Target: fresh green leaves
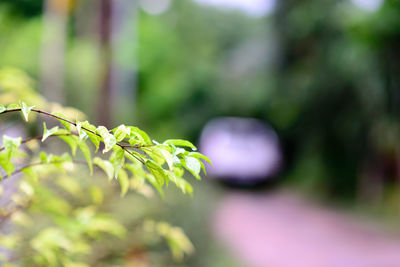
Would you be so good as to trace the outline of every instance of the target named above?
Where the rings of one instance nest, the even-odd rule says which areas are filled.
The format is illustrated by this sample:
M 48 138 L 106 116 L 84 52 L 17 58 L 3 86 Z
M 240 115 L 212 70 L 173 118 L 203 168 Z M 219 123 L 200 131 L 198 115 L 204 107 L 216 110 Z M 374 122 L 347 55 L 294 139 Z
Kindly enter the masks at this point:
M 115 137 L 117 142 L 121 142 L 126 136 L 130 136 L 131 129 L 122 124 L 117 128 L 115 129 L 114 134 Z
M 48 130 L 45 122 L 43 122 L 43 133 L 41 141 L 43 142 L 50 136 L 56 134 L 59 128 L 60 127 L 56 126 Z
M 117 178 L 123 165 L 124 165 L 125 158 L 124 153 L 125 151 L 120 147 L 116 146 L 114 149 L 114 151 L 110 157 L 110 161 L 113 165 L 114 169 L 114 177 Z
M 95 126 L 86 121 L 78 121 L 74 122 L 60 113 L 50 114 L 46 112 L 36 111 L 56 119 L 64 125 L 65 129 L 60 129 L 58 125 L 50 129 L 43 122 L 43 133 L 41 139 L 42 143 L 52 136 L 56 136 L 70 146 L 72 155 L 76 155 L 78 147 L 87 163 L 92 174 L 94 164 L 103 170 L 109 179 L 116 178 L 121 186 L 121 196 L 127 193 L 133 178 L 142 184 L 147 180 L 162 196 L 164 184 L 173 183 L 184 193 L 191 193 L 193 189 L 184 177 L 184 169 L 191 173 L 196 179 L 200 179 L 200 173 L 203 168 L 205 174 L 205 168 L 203 160 L 212 163 L 207 157 L 198 152 L 193 152 L 197 149 L 190 141 L 179 139 L 169 139 L 161 144 L 152 140 L 147 133 L 137 127 L 122 124 L 110 131 L 104 126 Z M 5 152 L 0 153 L 0 164 L 9 176 L 14 172 L 15 167 L 10 158 L 18 156 L 18 148 L 22 142 L 22 138 L 12 138 L 4 136 L 3 140 Z M 49 154 L 40 151 L 39 158 L 43 164 L 53 164 L 59 167 L 68 159 Z M 20 108 L 26 121 L 34 106 L 28 106 L 22 101 L 19 105 L 10 105 L 6 107 L 0 105 L 0 113 L 6 110 L 16 111 Z M 102 141 L 104 145 L 103 153 L 113 150 L 108 158 L 93 157 L 88 142 L 89 138 L 96 148 L 94 152 L 96 153 Z M 35 172 L 32 168 L 25 171 L 33 177 Z M 126 170 L 132 173 L 132 179 L 128 176 Z M 133 163 L 126 163 L 126 158 Z M 136 185 L 130 188 L 138 188 Z
M 103 153 L 105 153 L 111 150 L 116 143 L 117 142 L 115 136 L 109 132 L 107 128 L 103 126 L 99 126 L 96 130 L 96 133 L 100 135 L 104 144 L 105 144 L 105 148 L 103 149 Z
M 147 160 L 145 163 L 145 164 L 148 169 L 154 176 L 158 184 L 161 186 L 164 184 L 165 179 L 169 179 L 168 178 L 166 174 L 162 168 L 152 160 Z
M 23 117 L 27 123 L 28 119 L 29 114 L 34 107 L 35 106 L 29 106 L 25 103 L 21 101 L 20 100 L 20 105 Z
M 197 158 L 186 156 L 182 162 L 182 165 L 188 170 L 198 179 L 200 179 L 201 164 Z
M 110 180 L 113 178 L 114 174 L 114 169 L 113 164 L 109 161 L 108 160 L 104 160 L 98 157 L 96 157 L 93 159 L 93 163 L 101 168 L 106 174 L 109 180 Z
M 85 158 L 88 164 L 90 171 L 91 175 L 93 172 L 93 167 L 91 153 L 89 148 L 87 144 L 87 143 L 82 140 L 79 140 L 78 145 L 78 146 Z
M 197 150 L 196 146 L 193 145 L 190 141 L 179 139 L 168 139 L 170 140 L 166 140 L 163 144 L 172 145 L 177 146 L 188 147 L 194 150 Z

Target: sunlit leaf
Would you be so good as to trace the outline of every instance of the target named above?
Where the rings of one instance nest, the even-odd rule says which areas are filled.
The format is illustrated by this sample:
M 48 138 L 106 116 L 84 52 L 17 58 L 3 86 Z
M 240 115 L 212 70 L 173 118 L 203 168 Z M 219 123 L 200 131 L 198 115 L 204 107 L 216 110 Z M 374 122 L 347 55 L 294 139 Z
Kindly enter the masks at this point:
M 77 136 L 73 135 L 68 136 L 66 135 L 59 135 L 61 136 L 57 136 L 65 142 L 70 146 L 72 155 L 76 155 L 77 147 L 78 146 L 79 138 Z
M 113 165 L 114 169 L 114 178 L 117 178 L 122 166 L 123 166 L 125 160 L 124 153 L 125 151 L 120 147 L 116 146 L 115 145 L 113 154 L 110 157 L 110 161 Z
M 41 141 L 43 142 L 50 136 L 56 134 L 59 128 L 60 127 L 56 126 L 50 129 L 47 129 L 46 124 L 47 123 L 43 122 L 43 133 Z
M 86 121 L 82 123 L 81 127 L 87 129 L 91 131 L 86 131 L 85 129 L 86 134 L 90 137 L 89 138 L 95 146 L 96 150 L 95 151 L 96 153 L 99 148 L 100 143 L 101 139 L 102 138 L 97 135 L 98 134 L 93 134 L 96 132 L 96 128 L 93 124 L 92 126 L 88 121 Z
M 116 144 L 116 140 L 113 134 L 109 133 L 109 132 L 106 127 L 102 126 L 100 126 L 96 129 L 96 133 L 97 133 L 101 136 L 102 140 L 105 145 L 105 147 L 103 151 L 103 153 L 105 153 L 112 149 L 115 144 Z
M 0 113 L 1 113 L 7 110 L 7 109 L 4 105 L 0 105 Z
M 85 141 L 84 140 L 80 140 L 78 143 L 78 146 L 85 158 L 88 164 L 90 171 L 91 175 L 93 173 L 93 169 L 91 153 L 89 148 Z
M 203 159 L 207 161 L 211 166 L 212 164 L 212 163 L 210 159 L 204 155 L 198 152 L 189 152 L 188 155 L 189 156 L 199 159 Z
M 201 164 L 197 158 L 187 156 L 182 163 L 184 167 L 188 170 L 198 179 L 200 179 Z
M 114 168 L 112 164 L 112 163 L 107 160 L 104 160 L 98 157 L 96 157 L 93 159 L 93 163 L 98 166 L 106 173 L 109 180 L 113 178 L 114 172 Z
M 121 188 L 121 196 L 124 196 L 127 192 L 129 188 L 129 181 L 127 173 L 122 169 L 120 169 L 118 175 L 118 180 L 120 184 Z
M 20 105 L 23 116 L 26 122 L 27 120 L 28 122 L 28 118 L 29 114 L 34 107 L 35 106 L 29 106 L 25 104 L 27 103 L 25 103 L 21 101 L 20 100 Z
M 133 145 L 135 145 L 134 142 L 135 139 L 140 141 L 140 144 L 144 144 L 151 145 L 152 143 L 151 139 L 147 134 L 147 133 L 137 127 L 131 126 L 129 127 L 131 131 L 130 136 L 131 137 L 130 142 Z
M 116 139 L 117 142 L 119 142 L 123 140 L 126 136 L 130 136 L 131 129 L 123 124 L 117 127 L 114 131 L 114 135 Z
M 145 165 L 146 163 L 146 166 L 149 170 L 154 176 L 159 185 L 161 186 L 163 185 L 165 180 L 168 179 L 168 178 L 163 169 L 157 164 L 154 161 L 150 160 L 146 160 Z
M 15 169 L 15 166 L 11 161 L 9 157 L 7 152 L 0 153 L 0 164 L 2 168 L 6 171 L 8 178 L 11 176 Z
M 17 104 L 10 104 L 7 106 L 7 110 L 19 109 L 21 107 Z
M 190 141 L 179 139 L 168 139 L 170 140 L 166 140 L 163 144 L 173 145 L 176 146 L 180 146 L 192 148 L 193 150 L 197 150 L 196 146 L 193 145 Z
M 72 128 L 72 124 L 69 124 L 71 123 L 64 121 L 66 120 L 61 120 L 64 119 L 69 120 L 67 117 L 62 114 L 58 112 L 54 112 L 53 114 L 61 118 L 62 118 L 62 119 L 58 119 L 60 123 L 62 123 L 65 128 L 70 132 Z

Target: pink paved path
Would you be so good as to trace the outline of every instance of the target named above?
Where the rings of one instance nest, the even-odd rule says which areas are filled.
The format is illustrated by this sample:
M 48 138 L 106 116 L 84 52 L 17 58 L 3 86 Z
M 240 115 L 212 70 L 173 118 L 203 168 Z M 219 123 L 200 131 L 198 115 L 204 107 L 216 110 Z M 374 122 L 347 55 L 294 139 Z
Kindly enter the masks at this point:
M 244 267 L 400 267 L 400 240 L 396 238 L 377 230 L 374 226 L 340 212 L 319 207 L 299 197 L 289 193 L 277 193 L 261 195 L 256 195 L 248 193 L 232 193 L 220 202 L 214 217 L 213 225 L 215 233 L 219 238 L 243 263 Z

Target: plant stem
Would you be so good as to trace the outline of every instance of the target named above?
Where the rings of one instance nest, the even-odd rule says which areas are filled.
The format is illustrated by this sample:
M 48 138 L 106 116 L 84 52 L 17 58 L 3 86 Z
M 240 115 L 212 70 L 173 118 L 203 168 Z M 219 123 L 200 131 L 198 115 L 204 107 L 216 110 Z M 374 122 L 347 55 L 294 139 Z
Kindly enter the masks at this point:
M 34 112 L 48 116 L 56 119 L 61 120 L 75 126 L 77 126 L 78 125 L 74 122 L 69 120 L 53 114 L 48 112 L 37 109 L 31 109 L 32 112 Z M 123 145 L 117 143 L 116 145 L 117 145 L 130 154 L 139 161 L 143 164 L 145 164 L 144 160 L 138 157 L 132 153 Z M 15 108 L 17 109 L 12 109 L 3 111 L 1 114 L 21 111 L 21 108 Z M 100 135 L 93 131 L 84 127 L 80 127 L 84 130 L 88 132 L 98 136 L 101 137 Z

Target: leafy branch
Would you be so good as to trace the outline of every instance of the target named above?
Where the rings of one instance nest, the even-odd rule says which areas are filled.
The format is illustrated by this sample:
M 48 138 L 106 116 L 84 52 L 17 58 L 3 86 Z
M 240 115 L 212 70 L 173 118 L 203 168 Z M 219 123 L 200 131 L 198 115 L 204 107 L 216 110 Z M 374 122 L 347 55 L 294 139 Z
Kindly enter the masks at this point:
M 20 156 L 21 152 L 18 150 L 21 144 L 34 140 L 39 140 L 43 142 L 50 137 L 58 137 L 70 146 L 72 155 L 76 155 L 77 147 L 81 151 L 92 174 L 94 165 L 96 165 L 106 173 L 109 179 L 117 179 L 121 186 L 121 193 L 126 194 L 131 179 L 136 179 L 142 184 L 146 181 L 156 188 L 159 193 L 163 196 L 163 186 L 172 182 L 185 193 L 192 193 L 192 186 L 183 178 L 184 170 L 188 171 L 199 180 L 201 170 L 205 171 L 203 160 L 210 162 L 207 157 L 195 151 L 196 147 L 190 141 L 179 139 L 171 139 L 161 143 L 151 140 L 147 133 L 137 127 L 121 125 L 111 130 L 103 126 L 95 126 L 86 121 L 78 121 L 74 122 L 60 113 L 52 113 L 26 105 L 23 101 L 18 104 L 13 104 L 6 106 L 0 105 L 0 114 L 21 112 L 24 119 L 28 121 L 30 112 L 34 112 L 58 120 L 64 127 L 55 126 L 49 130 L 43 122 L 43 135 L 25 139 L 3 136 L 3 145 L 0 149 L 0 164 L 7 174 L 2 179 L 7 178 L 37 163 L 26 166 L 16 170 L 11 158 Z M 40 154 L 41 164 L 60 164 L 64 162 L 79 163 L 68 156 L 47 155 L 43 150 Z M 108 159 L 97 157 L 92 158 L 91 151 L 87 144 L 87 140 L 91 141 L 97 152 L 102 142 L 104 145 L 103 154 L 113 150 Z M 132 178 L 127 174 L 131 172 Z

